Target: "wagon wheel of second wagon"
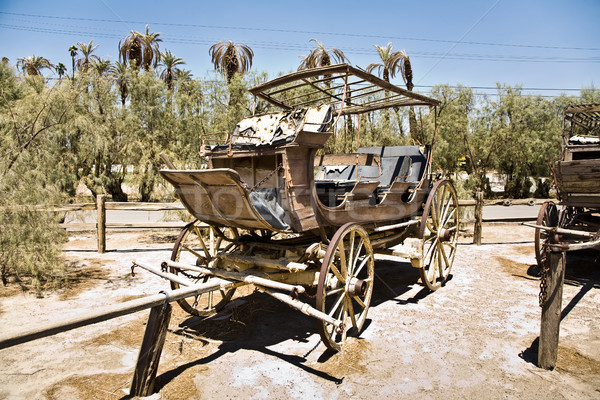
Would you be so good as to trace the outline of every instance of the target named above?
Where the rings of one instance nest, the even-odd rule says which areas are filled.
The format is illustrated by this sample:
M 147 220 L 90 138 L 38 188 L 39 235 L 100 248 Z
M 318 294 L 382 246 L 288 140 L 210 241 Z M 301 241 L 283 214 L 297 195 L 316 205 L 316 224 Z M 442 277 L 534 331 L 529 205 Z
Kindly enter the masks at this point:
M 558 227 L 559 223 L 559 213 L 556 204 L 551 201 L 546 201 L 540 208 L 536 222 L 536 225 L 547 227 Z M 543 245 L 549 241 L 550 233 L 547 231 L 542 229 L 536 228 L 534 232 L 534 245 L 536 258 L 539 268 L 543 268 L 548 256 L 549 249 Z
M 339 351 L 347 336 L 360 333 L 365 321 L 372 295 L 374 279 L 374 256 L 368 233 L 360 225 L 348 223 L 337 230 L 329 244 L 320 271 L 316 299 L 316 308 L 334 319 L 343 321 L 340 330 L 331 324 L 321 320 L 318 321 L 318 331 L 326 347 L 334 351 Z
M 422 265 L 420 272 L 422 282 L 429 290 L 438 290 L 447 279 L 453 264 L 457 245 L 459 221 L 458 202 L 456 191 L 451 183 L 446 180 L 441 180 L 434 185 L 426 201 L 422 217 L 419 234 L 422 247 Z
M 195 220 L 184 227 L 180 233 L 174 245 L 171 256 L 171 260 L 189 264 L 206 266 L 219 251 L 223 240 L 222 235 L 215 235 L 215 241 L 211 244 L 206 234 L 204 234 L 198 220 Z M 225 306 L 231 299 L 235 292 L 235 288 L 225 290 L 218 289 L 192 297 L 178 300 L 178 304 L 187 312 L 192 315 L 201 316 L 208 316 L 217 312 Z M 169 272 L 182 275 L 188 278 L 194 283 L 205 283 L 210 277 L 200 273 L 182 271 L 176 268 L 171 268 Z M 237 236 L 237 231 L 232 228 L 226 228 L 225 232 L 227 236 L 231 238 Z M 171 281 L 171 288 L 175 290 L 181 287 L 178 283 Z M 209 225 L 208 229 L 217 230 Z

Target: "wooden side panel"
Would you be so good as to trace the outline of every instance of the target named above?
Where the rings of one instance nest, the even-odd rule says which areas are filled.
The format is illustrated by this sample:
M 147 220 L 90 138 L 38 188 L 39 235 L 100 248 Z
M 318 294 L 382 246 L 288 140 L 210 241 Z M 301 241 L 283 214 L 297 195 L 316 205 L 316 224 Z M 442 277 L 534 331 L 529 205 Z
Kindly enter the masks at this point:
M 312 198 L 312 191 L 314 171 L 314 155 L 316 150 L 301 146 L 295 147 L 290 146 L 286 148 L 284 159 L 284 174 L 286 182 L 286 193 L 288 201 L 292 229 L 297 232 L 303 232 L 318 228 L 319 224 L 315 215 L 315 210 Z
M 248 197 L 248 191 L 244 187 L 236 171 L 228 169 L 214 169 L 212 170 L 171 170 L 161 171 L 161 175 L 175 187 L 181 201 L 189 212 L 201 221 L 219 225 L 255 229 L 273 229 L 255 210 Z

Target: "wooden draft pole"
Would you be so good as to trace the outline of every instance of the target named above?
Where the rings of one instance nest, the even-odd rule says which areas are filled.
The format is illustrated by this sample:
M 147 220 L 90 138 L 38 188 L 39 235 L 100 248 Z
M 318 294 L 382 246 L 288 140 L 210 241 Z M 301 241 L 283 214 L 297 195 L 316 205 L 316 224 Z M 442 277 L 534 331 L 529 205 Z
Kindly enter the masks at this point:
M 548 256 L 547 266 L 541 266 L 547 271 L 542 271 L 542 287 L 540 295 L 542 308 L 541 319 L 539 347 L 538 352 L 538 366 L 545 369 L 550 370 L 554 369 L 557 361 L 560 325 L 561 319 L 563 290 L 566 262 L 566 252 L 560 248 L 552 246 Z
M 215 290 L 220 288 L 226 290 L 235 284 L 231 282 L 223 279 L 215 278 L 209 282 L 149 296 L 102 308 L 74 318 L 55 322 L 13 335 L 6 335 L 0 336 L 0 349 L 3 349 L 34 340 L 64 332 L 81 327 L 104 321 L 140 311 L 150 308 L 163 306 L 165 302 L 171 302 Z

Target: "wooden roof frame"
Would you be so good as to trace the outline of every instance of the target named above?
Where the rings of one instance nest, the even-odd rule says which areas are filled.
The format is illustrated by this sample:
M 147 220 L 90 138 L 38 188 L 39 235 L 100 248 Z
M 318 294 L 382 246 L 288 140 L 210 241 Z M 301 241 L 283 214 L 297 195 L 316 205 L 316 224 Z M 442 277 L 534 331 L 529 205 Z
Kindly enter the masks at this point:
M 564 119 L 583 128 L 588 132 L 600 129 L 600 104 L 578 104 L 576 105 L 569 105 L 564 109 L 563 114 Z
M 341 115 L 361 114 L 380 109 L 403 106 L 425 106 L 434 107 L 440 104 L 438 100 L 401 88 L 362 70 L 346 64 L 338 64 L 329 66 L 298 71 L 279 77 L 250 89 L 251 94 L 285 110 L 290 110 L 311 105 L 317 105 L 327 103 L 332 104 Z M 310 89 L 305 94 L 285 99 L 285 94 L 289 91 L 302 87 Z M 361 103 L 356 99 L 381 91 L 385 92 L 381 98 L 372 99 L 368 102 Z M 316 99 L 305 100 L 312 95 L 318 95 Z M 352 96 L 347 96 L 348 92 Z

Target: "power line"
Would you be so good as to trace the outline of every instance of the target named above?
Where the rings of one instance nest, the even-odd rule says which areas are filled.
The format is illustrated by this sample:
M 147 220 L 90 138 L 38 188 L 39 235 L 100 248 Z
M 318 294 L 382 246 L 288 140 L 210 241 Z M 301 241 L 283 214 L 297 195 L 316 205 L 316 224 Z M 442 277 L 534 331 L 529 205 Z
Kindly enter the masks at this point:
M 438 59 L 430 69 L 421 77 L 420 76 L 419 82 L 423 80 L 428 74 L 440 64 L 443 59 L 447 57 L 452 50 L 461 43 L 461 42 L 480 22 L 496 7 L 501 0 L 497 0 L 470 28 L 460 37 L 458 41 L 453 44 L 442 57 Z
M 391 40 L 402 40 L 440 43 L 463 44 L 490 46 L 525 48 L 549 49 L 556 50 L 571 50 L 600 51 L 600 48 L 559 46 L 520 44 L 496 43 L 491 42 L 461 41 L 441 39 L 433 39 L 412 37 L 390 36 L 341 32 L 311 31 L 299 30 L 266 28 L 231 26 L 219 25 L 211 25 L 180 23 L 159 22 L 125 21 L 121 20 L 86 18 L 75 17 L 53 16 L 31 14 L 6 12 L 0 11 L 0 14 L 27 17 L 69 20 L 93 22 L 111 23 L 144 24 L 184 27 L 188 28 L 219 29 L 268 32 L 281 33 L 294 33 L 351 37 L 369 38 Z
M 464 53 L 450 55 L 434 52 L 412 51 L 411 56 L 418 56 L 422 58 L 438 58 L 441 56 L 446 59 L 477 61 L 504 62 L 580 63 L 600 63 L 600 57 L 570 57 L 548 56 L 523 56 Z M 33 27 L 21 25 L 0 24 L 0 28 L 34 32 L 79 36 L 86 35 L 112 39 L 122 39 L 122 35 L 116 30 L 111 30 L 116 33 L 96 31 L 91 31 L 37 27 Z M 304 45 L 293 43 L 287 43 L 267 41 L 250 41 L 245 42 L 256 48 L 287 51 L 301 51 L 305 50 Z M 213 44 L 216 39 L 196 39 L 194 35 L 175 36 L 169 35 L 163 35 L 165 43 L 173 43 L 199 45 L 208 45 Z M 347 54 L 353 54 L 368 55 L 373 54 L 373 50 L 366 48 L 349 48 L 344 50 Z M 54 25 L 69 28 L 83 29 L 83 27 L 55 24 Z

